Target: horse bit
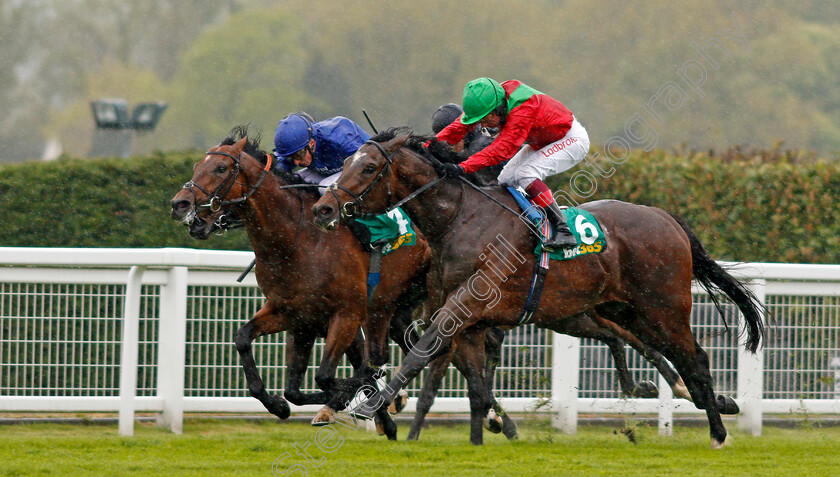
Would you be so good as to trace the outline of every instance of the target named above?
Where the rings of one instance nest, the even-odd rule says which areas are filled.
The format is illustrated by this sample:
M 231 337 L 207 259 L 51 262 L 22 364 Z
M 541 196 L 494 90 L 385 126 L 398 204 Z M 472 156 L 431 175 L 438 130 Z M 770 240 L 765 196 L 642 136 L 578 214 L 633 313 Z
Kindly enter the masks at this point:
M 328 186 L 326 190 L 331 193 L 337 204 L 342 204 L 334 190 L 339 189 L 346 193 L 354 199 L 352 202 L 346 202 L 341 208 L 341 216 L 347 218 L 351 218 L 355 216 L 360 212 L 363 199 L 367 194 L 371 192 L 381 179 L 387 173 L 392 162 L 392 155 L 387 152 L 381 144 L 370 140 L 363 143 L 373 145 L 385 156 L 386 162 L 372 182 L 358 195 L 344 187 L 335 183 Z M 387 194 L 387 202 L 390 207 L 392 192 L 391 194 L 390 182 L 386 180 Z M 372 215 L 370 214 L 361 214 L 362 217 Z
M 234 162 L 235 166 L 224 180 L 212 193 L 212 194 L 191 180 L 185 183 L 182 188 L 187 189 L 192 193 L 194 200 L 194 204 L 197 204 L 197 197 L 193 188 L 200 190 L 205 196 L 209 198 L 207 203 L 198 205 L 194 205 L 194 209 L 209 208 L 212 213 L 217 212 L 230 205 L 240 205 L 246 201 L 260 186 L 271 167 L 272 163 L 272 156 L 266 153 L 266 165 L 262 171 L 260 176 L 254 186 L 239 198 L 227 201 L 221 199 L 229 192 L 242 170 L 240 162 L 240 158 L 228 153 L 221 151 L 207 151 L 204 155 L 219 155 L 231 158 Z M 214 221 L 214 225 L 223 230 L 229 229 L 234 222 L 228 220 L 227 215 L 222 214 Z M 193 212 L 193 216 L 187 225 L 190 225 L 196 218 L 197 213 Z

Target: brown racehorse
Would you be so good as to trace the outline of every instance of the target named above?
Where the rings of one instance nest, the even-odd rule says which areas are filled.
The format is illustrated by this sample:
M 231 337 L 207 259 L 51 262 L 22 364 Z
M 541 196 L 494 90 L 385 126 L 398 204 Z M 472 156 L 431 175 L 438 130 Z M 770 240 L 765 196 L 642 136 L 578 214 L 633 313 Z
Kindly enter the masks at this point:
M 294 404 L 326 404 L 331 410 L 340 410 L 352 398 L 358 386 L 346 385 L 335 378 L 336 369 L 344 352 L 357 370 L 363 367 L 365 351 L 359 328 L 368 318 L 387 335 L 392 314 L 398 309 L 405 314 L 403 320 L 410 322 L 411 309 L 425 298 L 425 274 L 429 251 L 424 240 L 418 239 L 418 246 L 405 247 L 383 257 L 381 280 L 371 301 L 372 316 L 368 317 L 367 280 L 369 256 L 349 228 L 342 228 L 338 234 L 324 233 L 305 218 L 318 196 L 313 187 L 281 189 L 292 182 L 292 177 L 268 172 L 266 154 L 258 148 L 259 138 L 249 142 L 244 128 L 237 128 L 230 138 L 212 149 L 195 165 L 193 178 L 171 201 L 173 218 L 190 223 L 191 235 L 204 239 L 213 231 L 215 220 L 207 220 L 205 214 L 234 208 L 243 222 L 255 251 L 257 281 L 266 298 L 265 304 L 237 333 L 236 342 L 251 394 L 262 402 L 269 411 L 281 418 L 289 417 L 289 406 L 281 397 L 268 394 L 252 357 L 251 342 L 260 336 L 287 330 L 287 380 L 284 396 Z M 314 341 L 318 337 L 326 337 L 324 355 L 315 379 L 322 392 L 307 394 L 300 392 L 300 384 L 309 362 Z M 378 413 L 389 438 L 396 438 L 396 427 L 386 411 Z M 313 421 L 314 425 L 330 423 L 330 412 L 322 412 Z M 400 329 L 391 337 L 400 340 L 405 337 Z
M 479 192 L 454 179 L 440 180 L 435 166 L 441 164 L 423 148 L 428 138 L 385 133 L 368 142 L 345 162 L 343 173 L 332 189 L 313 208 L 318 225 L 329 229 L 347 215 L 383 212 L 397 200 L 423 232 L 434 251 L 428 281 L 431 304 L 439 305 L 433 322 L 403 361 L 402 368 L 386 387 L 351 412 L 363 418 L 392 398 L 397 389 L 455 341 L 461 346 L 481 347 L 473 337 L 486 326 L 514 327 L 519 323 L 536 258 L 531 252 L 536 242 L 527 226 L 514 214 L 508 214 Z M 609 244 L 605 251 L 551 264 L 540 306 L 532 321 L 535 325 L 559 331 L 566 318 L 587 312 L 613 321 L 665 356 L 674 365 L 687 386 L 696 407 L 706 410 L 713 449 L 723 446 L 727 434 L 719 414 L 736 414 L 739 408 L 732 398 L 714 395 L 707 356 L 690 330 L 692 276 L 712 294 L 720 290 L 735 302 L 745 317 L 748 350 L 756 352 L 764 331 L 757 299 L 714 261 L 682 220 L 657 208 L 610 200 L 581 205 L 597 218 Z M 481 420 L 488 410 L 488 398 L 479 361 L 475 359 L 466 377 L 470 388 L 471 442 L 482 443 Z M 515 201 L 499 187 L 485 191 L 496 201 L 512 210 Z M 521 262 L 486 252 L 503 244 L 521 253 Z M 440 155 L 439 145 L 433 142 L 430 149 Z
M 390 336 L 407 353 L 410 347 L 404 342 L 417 334 L 411 326 L 412 310 L 426 295 L 424 276 L 428 265 L 429 249 L 422 237 L 415 246 L 393 252 L 383 259 L 383 275 L 369 300 L 367 318 L 363 323 L 368 339 L 363 342 L 355 332 L 363 298 L 357 285 L 366 283 L 367 252 L 361 252 L 358 240 L 350 234 L 325 234 L 308 220 L 302 220 L 301 210 L 308 211 L 317 199 L 313 186 L 299 187 L 289 175 L 266 174 L 265 152 L 258 149 L 259 139 L 248 140 L 246 128 L 238 127 L 217 147 L 212 149 L 196 164 L 193 179 L 172 199 L 172 217 L 188 223 L 191 236 L 203 240 L 215 231 L 243 221 L 257 256 L 256 268 L 258 283 L 268 300 L 261 310 L 237 332 L 236 344 L 251 392 L 273 414 L 283 419 L 289 417 L 289 406 L 282 397 L 268 394 L 254 362 L 250 343 L 257 337 L 288 330 L 287 347 L 288 379 L 285 395 L 293 404 L 328 404 L 313 421 L 314 425 L 329 424 L 335 409 L 342 409 L 345 402 L 366 379 L 372 385 L 373 370 L 389 360 L 387 341 Z M 344 390 L 329 401 L 327 392 L 304 394 L 299 391 L 316 336 L 327 336 L 325 355 L 316 380 L 322 388 L 337 385 L 320 376 L 334 376 L 337 361 L 343 351 L 357 370 L 364 361 L 363 371 L 344 383 Z M 417 438 L 425 413 L 433 403 L 439 380 L 426 379 L 417 404 L 418 414 L 408 438 Z M 494 408 L 501 417 L 490 424 L 510 438 L 516 437 L 516 426 L 494 400 Z M 501 352 L 502 342 L 497 333 L 495 340 L 488 338 L 489 377 Z M 457 368 L 462 365 L 456 354 L 431 366 L 430 375 L 441 378 L 452 359 Z M 333 285 L 337 274 L 349 285 L 350 291 L 343 294 L 322 292 Z M 631 391 L 635 387 L 623 360 L 622 383 Z M 305 319 L 295 309 L 308 300 L 318 309 L 306 311 Z M 335 308 L 342 310 L 342 320 L 335 320 Z M 651 391 L 641 383 L 637 394 Z M 385 434 L 396 428 L 384 423 Z M 339 255 L 338 260 L 328 261 L 330 254 Z M 319 299 L 312 298 L 314 293 L 323 294 Z M 320 248 L 326 241 L 333 245 Z

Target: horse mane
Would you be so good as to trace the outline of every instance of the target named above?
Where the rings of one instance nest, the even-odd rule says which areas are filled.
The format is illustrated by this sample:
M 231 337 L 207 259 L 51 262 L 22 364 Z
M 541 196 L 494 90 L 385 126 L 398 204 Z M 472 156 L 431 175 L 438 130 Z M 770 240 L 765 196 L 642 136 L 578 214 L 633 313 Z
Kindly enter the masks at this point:
M 267 156 L 267 152 L 261 148 L 260 144 L 262 137 L 262 133 L 258 132 L 252 136 L 248 134 L 249 125 L 246 124 L 242 125 L 238 125 L 231 129 L 228 135 L 219 145 L 224 146 L 232 145 L 242 139 L 248 137 L 243 151 L 253 157 L 262 164 L 265 165 Z M 298 175 L 272 167 L 271 170 L 274 174 L 282 178 L 285 183 L 292 184 L 305 183 Z
M 394 139 L 399 136 L 407 136 L 403 146 L 416 153 L 424 157 L 431 156 L 444 163 L 459 163 L 465 160 L 467 156 L 456 152 L 444 143 L 436 140 L 434 135 L 422 135 L 414 133 L 409 127 L 393 127 L 385 130 L 372 137 L 371 141 L 380 143 L 387 142 Z M 429 148 L 425 147 L 425 143 L 429 143 Z
M 396 127 L 385 130 L 370 139 L 375 142 L 387 142 L 399 136 L 406 136 L 402 146 L 428 160 L 435 159 L 441 163 L 449 163 L 458 164 L 470 157 L 466 152 L 456 153 L 447 143 L 438 141 L 434 135 L 418 135 L 406 127 Z M 487 168 L 472 174 L 468 174 L 464 177 L 472 183 L 480 187 L 495 187 L 499 186 L 497 179 L 502 166 L 498 165 Z

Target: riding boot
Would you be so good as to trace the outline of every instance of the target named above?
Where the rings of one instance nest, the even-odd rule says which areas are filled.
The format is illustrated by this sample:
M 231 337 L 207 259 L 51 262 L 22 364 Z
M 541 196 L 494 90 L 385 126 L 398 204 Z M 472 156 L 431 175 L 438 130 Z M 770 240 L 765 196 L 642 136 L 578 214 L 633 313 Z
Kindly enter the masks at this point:
M 552 236 L 549 240 L 543 243 L 543 249 L 550 252 L 557 250 L 570 249 L 577 246 L 577 241 L 566 223 L 565 216 L 555 201 L 544 208 L 548 221 L 551 226 L 553 231 Z

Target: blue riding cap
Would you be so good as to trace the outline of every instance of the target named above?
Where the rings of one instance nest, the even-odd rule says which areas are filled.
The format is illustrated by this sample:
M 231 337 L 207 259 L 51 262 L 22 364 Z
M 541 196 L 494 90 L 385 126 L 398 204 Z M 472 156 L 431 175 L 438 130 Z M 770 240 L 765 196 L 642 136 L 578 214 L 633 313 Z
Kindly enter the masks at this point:
M 274 151 L 277 157 L 286 157 L 304 148 L 313 136 L 311 123 L 305 118 L 296 114 L 290 114 L 279 122 L 275 134 L 274 141 L 275 147 Z

